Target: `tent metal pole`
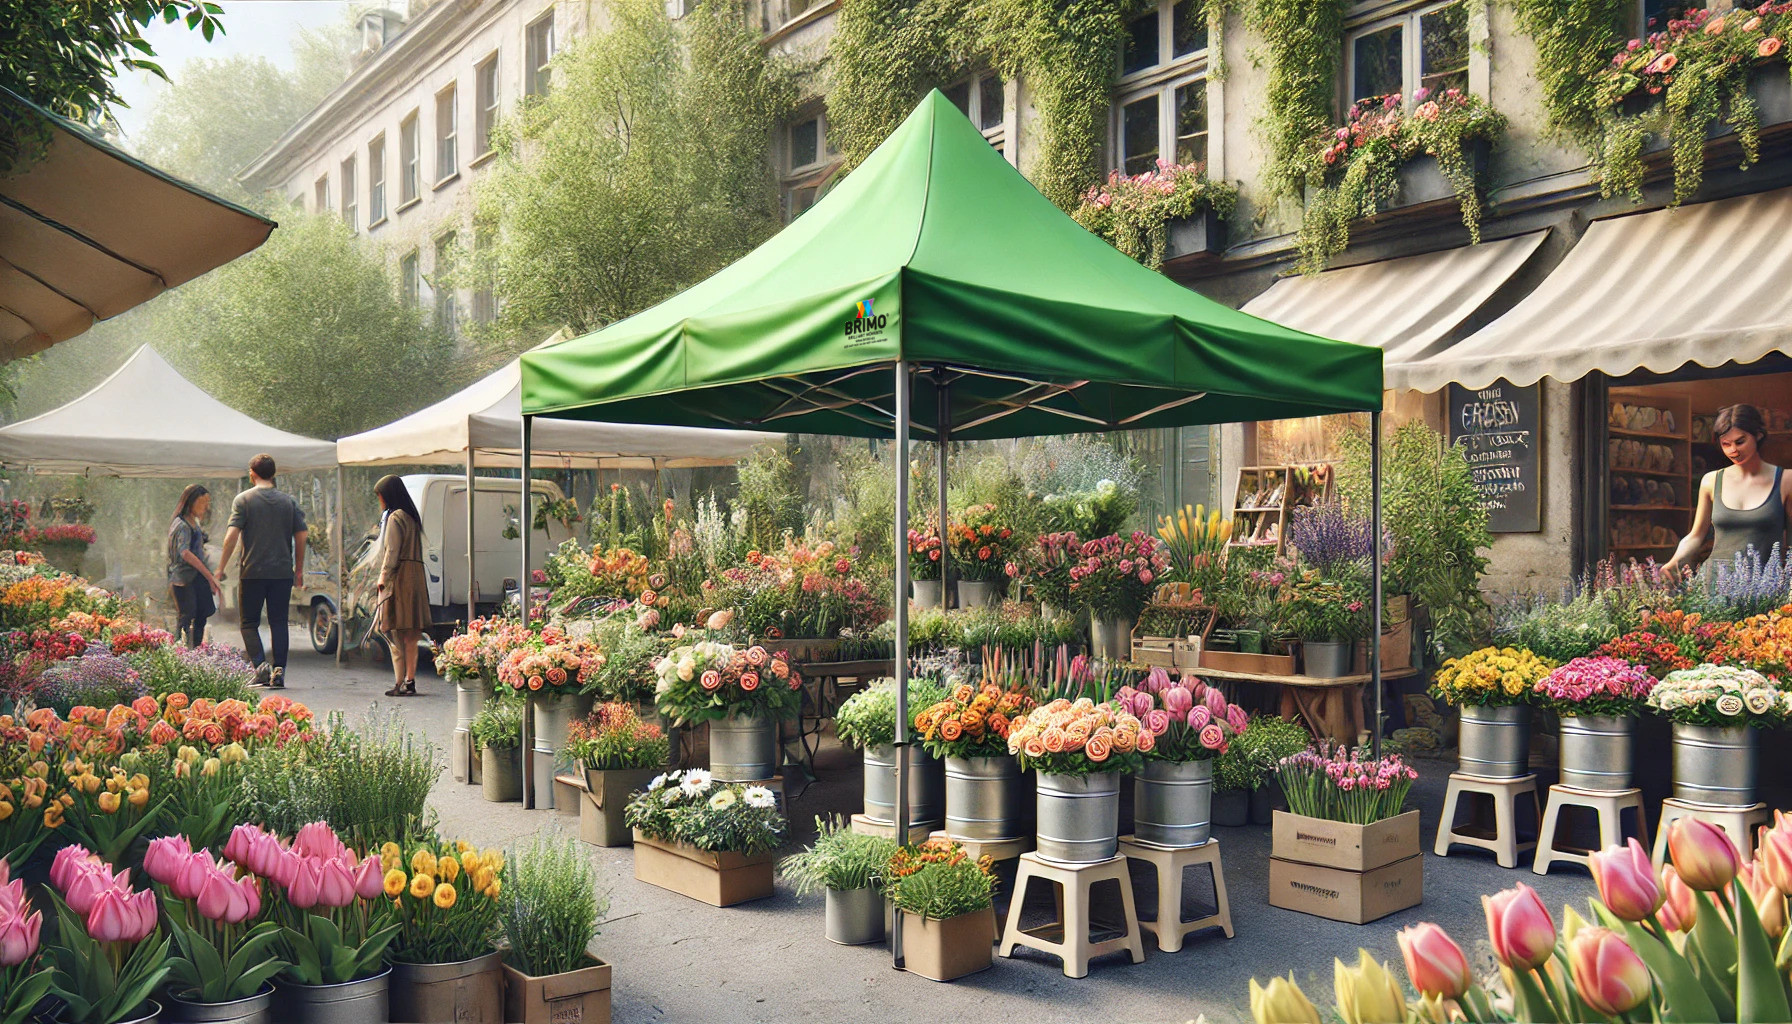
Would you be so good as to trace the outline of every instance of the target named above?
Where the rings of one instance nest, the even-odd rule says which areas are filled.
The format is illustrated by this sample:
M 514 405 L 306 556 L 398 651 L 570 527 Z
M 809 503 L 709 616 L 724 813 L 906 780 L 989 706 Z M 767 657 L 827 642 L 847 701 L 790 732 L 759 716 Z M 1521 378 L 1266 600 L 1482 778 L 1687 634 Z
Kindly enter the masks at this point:
M 1384 712 L 1384 699 L 1381 660 L 1383 613 L 1382 492 L 1382 411 L 1371 412 L 1371 555 L 1373 564 L 1372 587 L 1372 628 L 1369 655 L 1370 684 L 1373 690 L 1374 720 L 1371 727 L 1373 757 L 1379 758 L 1381 754 L 1382 728 Z
M 345 515 L 344 504 L 343 467 L 339 464 L 335 471 L 335 482 L 336 498 L 332 526 L 335 553 L 336 629 L 335 662 L 338 668 L 342 668 L 346 641 L 346 580 L 345 557 L 346 538 L 344 532 Z
M 906 360 L 898 360 L 894 369 L 895 516 L 894 533 L 897 551 L 893 608 L 896 622 L 893 663 L 896 692 L 896 715 L 894 744 L 896 763 L 895 821 L 897 842 L 907 844 L 909 831 L 908 774 L 909 717 L 907 704 L 909 619 L 908 615 L 909 567 L 906 555 L 910 494 L 909 455 L 911 400 L 910 368 Z M 897 970 L 905 967 L 905 956 L 902 941 L 902 913 L 894 914 L 891 926 L 893 965 Z
M 476 563 L 476 537 L 475 520 L 476 498 L 475 449 L 469 444 L 465 460 L 467 555 L 467 583 L 468 587 L 467 610 L 467 626 L 477 615 L 478 586 Z M 469 435 L 471 432 L 471 418 L 469 417 Z
M 941 550 L 941 581 L 940 598 L 942 611 L 952 604 L 952 565 L 946 542 L 949 514 L 947 497 L 949 422 L 948 389 L 944 374 L 936 375 L 937 403 L 936 440 L 938 448 L 937 471 L 937 519 Z
M 521 537 L 521 567 L 518 582 L 521 620 L 525 627 L 530 625 L 532 591 L 530 567 L 532 521 L 530 503 L 532 495 L 530 487 L 533 417 L 526 414 L 522 417 L 520 472 L 520 495 L 518 509 L 519 530 Z M 533 772 L 532 712 L 523 716 L 521 746 L 523 754 L 523 809 L 534 809 Z

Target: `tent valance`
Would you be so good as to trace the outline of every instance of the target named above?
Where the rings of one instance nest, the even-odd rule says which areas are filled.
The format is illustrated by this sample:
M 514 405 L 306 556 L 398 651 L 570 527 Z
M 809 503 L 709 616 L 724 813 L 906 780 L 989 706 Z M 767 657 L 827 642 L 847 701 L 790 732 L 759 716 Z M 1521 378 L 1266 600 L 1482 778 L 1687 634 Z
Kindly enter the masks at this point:
M 183 377 L 146 345 L 90 392 L 56 409 L 0 429 L 0 464 L 46 473 L 140 477 L 238 477 L 246 474 L 248 461 L 259 452 L 273 455 L 279 472 L 335 467 L 335 445 L 272 428 L 222 403 Z
M 1792 351 L 1792 289 L 1786 285 L 1784 269 L 1792 260 L 1792 238 L 1784 228 L 1792 219 L 1792 188 L 1596 221 L 1550 275 L 1506 314 L 1444 351 L 1409 362 L 1390 360 L 1388 379 L 1427 393 L 1454 383 L 1481 389 L 1502 378 L 1524 386 L 1548 376 L 1568 383 L 1595 371 L 1619 376 L 1643 369 L 1665 373 L 1692 362 L 1705 366 L 1754 361 L 1774 351 Z
M 1285 277 L 1243 306 L 1243 311 L 1304 331 L 1381 348 L 1385 354 L 1386 387 L 1397 391 L 1407 387 L 1404 366 L 1446 350 L 1456 330 L 1473 315 L 1535 255 L 1549 233 L 1545 230 L 1502 240 L 1326 271 L 1318 275 Z
M 276 224 L 170 177 L 91 135 L 87 130 L 0 87 L 0 106 L 7 121 L 44 130 L 50 140 L 44 149 L 29 153 L 16 173 L 0 177 L 0 361 L 27 356 L 88 330 L 95 321 L 110 318 L 262 245 Z
M 337 456 L 342 465 L 461 464 L 473 453 L 481 467 L 507 467 L 519 464 L 522 429 L 520 367 L 515 360 L 449 397 L 384 426 L 338 440 Z M 584 468 L 628 466 L 641 459 L 668 468 L 733 464 L 762 443 L 783 443 L 781 434 L 608 423 L 541 418 L 534 422 L 532 452 L 562 465 Z

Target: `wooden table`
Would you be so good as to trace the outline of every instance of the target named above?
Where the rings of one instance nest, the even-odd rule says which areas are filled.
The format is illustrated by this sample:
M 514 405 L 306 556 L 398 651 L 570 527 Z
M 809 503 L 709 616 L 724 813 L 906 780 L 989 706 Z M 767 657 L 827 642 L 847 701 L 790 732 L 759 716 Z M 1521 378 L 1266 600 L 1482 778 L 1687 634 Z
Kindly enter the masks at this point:
M 1335 677 L 1318 677 L 1306 675 L 1278 675 L 1199 668 L 1185 673 L 1206 680 L 1243 682 L 1281 686 L 1280 712 L 1283 719 L 1294 720 L 1298 717 L 1316 737 L 1354 745 L 1366 730 L 1363 709 L 1363 690 L 1373 677 L 1367 673 Z M 1418 670 L 1409 668 L 1383 670 L 1383 682 L 1416 676 Z
M 795 743 L 794 763 L 799 766 L 805 778 L 804 787 L 814 780 L 814 761 L 824 723 L 832 719 L 842 701 L 872 680 L 893 674 L 894 662 L 885 658 L 847 661 L 815 662 L 793 666 L 803 675 L 803 704 L 796 721 L 794 737 L 782 736 L 783 744 Z

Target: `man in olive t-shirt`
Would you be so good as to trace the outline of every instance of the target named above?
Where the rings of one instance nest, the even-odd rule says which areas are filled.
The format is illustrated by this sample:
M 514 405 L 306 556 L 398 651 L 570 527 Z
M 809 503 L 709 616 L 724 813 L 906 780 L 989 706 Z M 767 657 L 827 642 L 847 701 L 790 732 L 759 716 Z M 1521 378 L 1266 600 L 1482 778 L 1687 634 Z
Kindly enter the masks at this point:
M 307 526 L 302 509 L 292 497 L 274 488 L 275 462 L 271 455 L 259 454 L 249 464 L 253 487 L 235 496 L 227 525 L 218 575 L 221 580 L 231 568 L 231 557 L 240 542 L 243 548 L 240 564 L 240 625 L 244 646 L 256 669 L 256 685 L 280 688 L 285 684 L 284 673 L 289 648 L 288 615 L 292 589 L 303 587 Z M 272 666 L 267 663 L 259 633 L 262 609 L 265 604 L 270 629 Z

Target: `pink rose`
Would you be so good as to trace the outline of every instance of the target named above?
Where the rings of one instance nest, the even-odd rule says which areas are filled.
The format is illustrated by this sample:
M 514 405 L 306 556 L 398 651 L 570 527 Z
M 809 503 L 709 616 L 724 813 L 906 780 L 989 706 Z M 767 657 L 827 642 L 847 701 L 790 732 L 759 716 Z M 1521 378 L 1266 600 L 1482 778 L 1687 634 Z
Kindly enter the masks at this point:
M 742 690 L 750 692 L 757 689 L 760 683 L 760 678 L 757 672 L 748 671 L 741 674 L 740 679 L 740 686 Z

